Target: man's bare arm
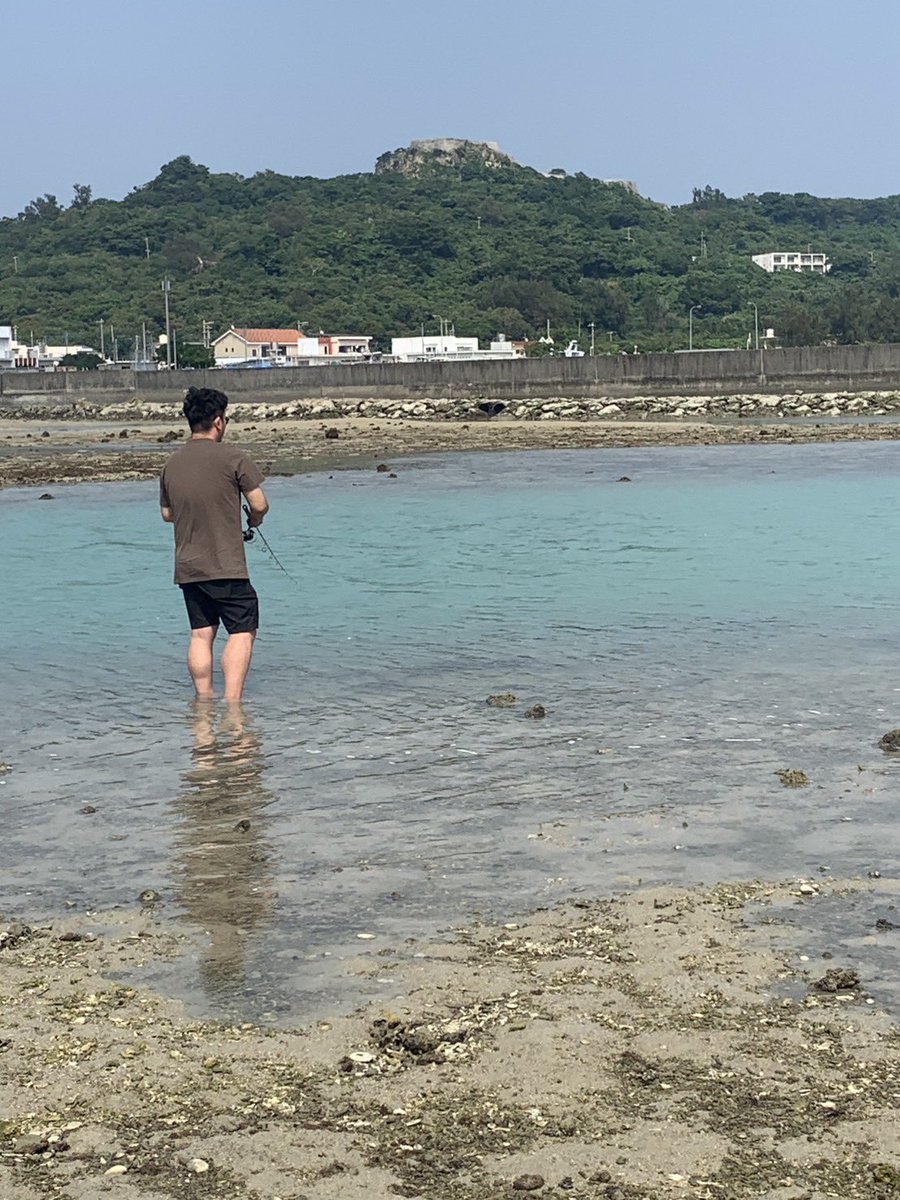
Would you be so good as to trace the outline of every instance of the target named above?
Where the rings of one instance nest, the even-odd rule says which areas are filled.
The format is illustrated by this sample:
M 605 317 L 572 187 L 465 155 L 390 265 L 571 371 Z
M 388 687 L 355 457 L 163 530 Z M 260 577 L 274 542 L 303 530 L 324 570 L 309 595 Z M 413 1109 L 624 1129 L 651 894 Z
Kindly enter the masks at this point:
M 245 494 L 245 501 L 250 511 L 248 518 L 248 527 L 253 528 L 260 526 L 269 510 L 269 504 L 261 488 L 255 488 Z
M 174 523 L 174 515 L 170 507 L 162 506 L 161 509 L 161 516 L 163 521 L 167 523 Z

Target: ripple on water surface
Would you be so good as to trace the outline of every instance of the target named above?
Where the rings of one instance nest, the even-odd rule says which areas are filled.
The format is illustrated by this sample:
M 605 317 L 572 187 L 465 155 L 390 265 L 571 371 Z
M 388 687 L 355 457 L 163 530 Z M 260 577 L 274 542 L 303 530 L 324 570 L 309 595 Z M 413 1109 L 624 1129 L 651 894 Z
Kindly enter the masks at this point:
M 68 901 L 97 910 L 133 902 L 145 887 L 160 892 L 159 914 L 197 932 L 196 951 L 152 976 L 208 1011 L 251 1014 L 306 1014 L 388 985 L 378 973 L 351 992 L 339 973 L 342 960 L 389 947 L 483 913 L 502 915 L 582 891 L 602 895 L 644 879 L 688 882 L 762 875 L 866 874 L 897 857 L 892 795 L 897 767 L 874 747 L 884 729 L 900 724 L 892 654 L 900 568 L 884 541 L 894 519 L 895 447 L 883 443 L 437 456 L 399 464 L 397 480 L 359 471 L 272 480 L 267 536 L 297 582 L 285 577 L 255 544 L 250 561 L 263 604 L 263 632 L 243 714 L 192 706 L 181 669 L 184 617 L 171 578 L 169 531 L 159 523 L 153 484 L 58 488 L 54 504 L 37 504 L 38 489 L 2 493 L 10 579 L 0 696 L 8 719 L 1 757 L 14 766 L 0 781 L 5 826 L 0 851 L 4 909 L 52 914 Z M 787 791 L 774 773 L 788 767 L 807 771 L 810 787 Z M 848 908 L 848 946 L 872 914 Z M 517 705 L 495 710 L 483 702 L 496 691 L 513 691 Z M 538 701 L 548 710 L 544 721 L 523 716 Z M 878 966 L 886 989 L 894 986 L 891 968 Z

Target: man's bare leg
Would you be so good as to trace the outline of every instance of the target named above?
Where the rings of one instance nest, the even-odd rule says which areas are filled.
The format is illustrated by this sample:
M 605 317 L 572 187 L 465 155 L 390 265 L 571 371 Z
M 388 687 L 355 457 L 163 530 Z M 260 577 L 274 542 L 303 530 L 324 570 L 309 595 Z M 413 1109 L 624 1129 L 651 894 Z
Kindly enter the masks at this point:
M 222 654 L 221 663 L 224 680 L 224 699 L 230 701 L 241 700 L 244 685 L 250 666 L 256 632 L 242 632 L 230 634 Z
M 218 626 L 211 626 L 196 629 L 192 629 L 187 658 L 188 669 L 198 698 L 208 698 L 213 696 L 213 646 Z

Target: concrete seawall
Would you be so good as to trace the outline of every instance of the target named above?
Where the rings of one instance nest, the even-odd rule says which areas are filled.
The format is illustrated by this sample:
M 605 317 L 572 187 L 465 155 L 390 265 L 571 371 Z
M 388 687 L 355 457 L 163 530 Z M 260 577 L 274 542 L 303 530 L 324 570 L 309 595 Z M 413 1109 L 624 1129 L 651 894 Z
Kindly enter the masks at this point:
M 345 364 L 329 367 L 135 372 L 105 371 L 61 373 L 0 372 L 0 403 L 25 399 L 57 405 L 83 400 L 102 404 L 135 398 L 152 402 L 179 402 L 188 386 L 213 386 L 247 402 L 282 402 L 288 400 L 436 399 L 462 401 L 552 399 L 625 399 L 641 395 L 710 396 L 749 393 L 888 391 L 900 388 L 900 344 L 870 346 L 810 347 L 753 351 L 695 352 L 473 362 Z

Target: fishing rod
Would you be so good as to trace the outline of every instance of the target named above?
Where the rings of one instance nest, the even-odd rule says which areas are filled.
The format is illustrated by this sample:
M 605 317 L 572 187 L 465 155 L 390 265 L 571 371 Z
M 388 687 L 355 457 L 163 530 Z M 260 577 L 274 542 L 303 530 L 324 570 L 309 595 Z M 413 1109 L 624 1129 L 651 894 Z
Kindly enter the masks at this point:
M 257 534 L 263 546 L 278 568 L 293 582 L 298 582 L 283 565 L 278 558 L 259 527 L 251 527 L 249 523 L 251 515 L 251 511 L 248 505 L 244 504 L 243 508 L 248 520 L 248 524 L 247 528 L 243 533 L 243 539 L 246 543 L 252 541 Z

